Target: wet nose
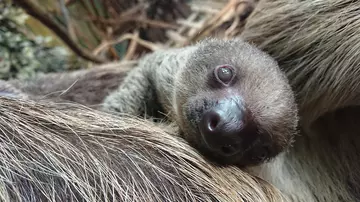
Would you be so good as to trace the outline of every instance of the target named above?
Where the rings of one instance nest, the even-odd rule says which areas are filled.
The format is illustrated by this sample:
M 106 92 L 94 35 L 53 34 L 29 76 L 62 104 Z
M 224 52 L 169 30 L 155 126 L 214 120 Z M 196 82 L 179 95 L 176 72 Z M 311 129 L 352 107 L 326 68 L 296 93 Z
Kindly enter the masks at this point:
M 204 141 L 209 150 L 217 153 L 224 156 L 230 156 L 243 151 L 255 141 L 257 137 L 257 132 L 253 125 L 250 112 L 243 107 L 239 100 L 228 99 L 222 102 L 208 110 L 203 114 L 199 127 Z

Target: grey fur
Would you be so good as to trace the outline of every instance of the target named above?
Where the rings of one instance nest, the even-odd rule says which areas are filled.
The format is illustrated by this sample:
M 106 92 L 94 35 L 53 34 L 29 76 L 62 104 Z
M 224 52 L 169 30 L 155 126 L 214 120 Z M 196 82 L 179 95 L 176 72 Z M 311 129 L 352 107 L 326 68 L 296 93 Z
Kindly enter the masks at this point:
M 27 98 L 27 95 L 23 93 L 20 89 L 16 88 L 15 86 L 8 82 L 3 80 L 0 80 L 0 96 L 4 97 L 21 98 Z
M 141 60 L 139 65 L 133 70 L 128 75 L 118 89 L 105 98 L 103 105 L 103 108 L 108 111 L 114 111 L 133 115 L 137 116 L 146 114 L 146 107 L 158 109 L 158 105 L 165 109 L 165 113 L 168 112 L 173 113 L 173 106 L 172 101 L 173 99 L 175 86 L 174 81 L 175 75 L 180 71 L 185 68 L 185 64 L 189 56 L 197 47 L 188 47 L 186 48 L 165 50 L 157 51 L 157 52 L 146 56 Z M 152 111 L 151 114 L 156 113 Z
M 98 105 L 102 103 L 105 96 L 117 88 L 123 80 L 129 69 L 131 69 L 132 65 L 112 64 L 108 64 L 110 65 L 98 66 L 95 68 L 67 72 L 65 73 L 60 73 L 40 74 L 32 78 L 24 80 L 11 80 L 0 84 L 0 89 L 11 86 L 11 89 L 17 88 L 15 90 L 21 92 L 33 100 L 49 100 L 59 102 L 70 101 L 86 105 L 94 108 L 98 108 Z
M 296 132 L 297 120 L 297 111 L 292 91 L 286 77 L 279 69 L 276 62 L 266 54 L 255 47 L 239 39 L 224 40 L 212 38 L 204 40 L 194 45 L 182 48 L 159 51 L 146 56 L 140 61 L 139 66 L 130 72 L 118 89 L 105 98 L 103 106 L 105 110 L 140 116 L 148 113 L 153 115 L 158 109 L 170 119 L 178 124 L 186 140 L 202 151 L 206 152 L 201 143 L 199 130 L 196 124 L 191 123 L 197 121 L 197 117 L 191 117 L 188 112 L 195 111 L 196 102 L 213 99 L 217 96 L 222 97 L 233 97 L 240 96 L 255 118 L 260 129 L 268 132 L 272 138 L 268 158 L 273 157 L 287 148 L 292 143 L 292 139 Z M 215 67 L 226 64 L 231 65 L 236 69 L 236 80 L 232 87 L 222 89 L 212 88 L 209 82 Z M 234 157 L 230 162 L 236 164 L 248 163 L 246 155 L 242 157 Z

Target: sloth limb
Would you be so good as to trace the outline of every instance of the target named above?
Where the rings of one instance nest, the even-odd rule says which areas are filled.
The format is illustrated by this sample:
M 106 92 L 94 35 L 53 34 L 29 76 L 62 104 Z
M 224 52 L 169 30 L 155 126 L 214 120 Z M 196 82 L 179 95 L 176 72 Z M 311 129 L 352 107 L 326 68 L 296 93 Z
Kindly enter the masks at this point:
M 127 73 L 132 67 L 132 65 L 120 64 L 106 64 L 108 65 L 97 66 L 91 69 L 72 71 L 64 73 L 53 73 L 36 75 L 34 78 L 23 80 L 14 79 L 7 82 L 3 86 L 3 88 L 7 87 L 10 90 L 14 88 L 26 95 L 33 100 L 50 100 L 54 102 L 59 102 L 70 101 L 86 105 L 93 108 L 97 108 L 103 101 L 104 97 L 114 90 L 120 85 Z M 10 84 L 12 87 L 8 87 Z
M 0 96 L 7 97 L 18 98 L 22 98 L 27 99 L 25 98 L 29 97 L 20 90 L 10 83 L 4 80 L 0 80 Z
M 124 80 L 118 89 L 105 98 L 103 105 L 105 110 L 129 114 L 137 116 L 147 114 L 147 110 L 151 110 L 150 114 L 156 114 L 157 110 L 160 110 L 165 107 L 168 111 L 172 110 L 172 98 L 174 86 L 174 77 L 178 70 L 182 68 L 183 64 L 188 56 L 195 47 L 185 47 L 187 48 L 165 50 L 150 54 L 146 56 L 141 60 L 139 66 L 130 71 L 128 75 Z

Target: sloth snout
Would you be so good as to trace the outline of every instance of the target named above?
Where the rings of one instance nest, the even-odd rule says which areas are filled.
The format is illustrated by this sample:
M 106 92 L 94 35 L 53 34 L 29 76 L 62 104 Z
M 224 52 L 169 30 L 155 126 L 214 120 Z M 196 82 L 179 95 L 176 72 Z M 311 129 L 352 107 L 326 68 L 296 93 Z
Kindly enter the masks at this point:
M 256 128 L 252 127 L 254 125 L 249 110 L 247 110 L 239 100 L 229 99 L 224 99 L 216 105 L 204 112 L 201 119 L 199 126 L 202 138 L 209 150 L 218 154 L 222 156 L 230 156 L 241 152 L 253 143 L 258 137 Z

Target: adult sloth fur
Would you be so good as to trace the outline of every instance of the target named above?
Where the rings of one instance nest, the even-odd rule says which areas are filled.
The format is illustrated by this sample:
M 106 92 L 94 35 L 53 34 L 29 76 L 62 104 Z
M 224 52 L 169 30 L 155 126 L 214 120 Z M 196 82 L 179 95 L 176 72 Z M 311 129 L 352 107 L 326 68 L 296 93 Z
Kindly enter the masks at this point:
M 360 201 L 360 136 L 359 119 L 360 108 L 358 107 L 360 95 L 360 54 L 358 50 L 360 46 L 360 2 L 349 0 L 262 0 L 258 5 L 253 14 L 249 17 L 244 31 L 241 36 L 268 53 L 278 61 L 281 69 L 285 71 L 295 92 L 300 114 L 301 135 L 296 138 L 294 146 L 288 153 L 281 156 L 275 161 L 261 167 L 258 175 L 271 182 L 287 195 L 290 201 L 302 201 L 306 202 L 319 201 Z

